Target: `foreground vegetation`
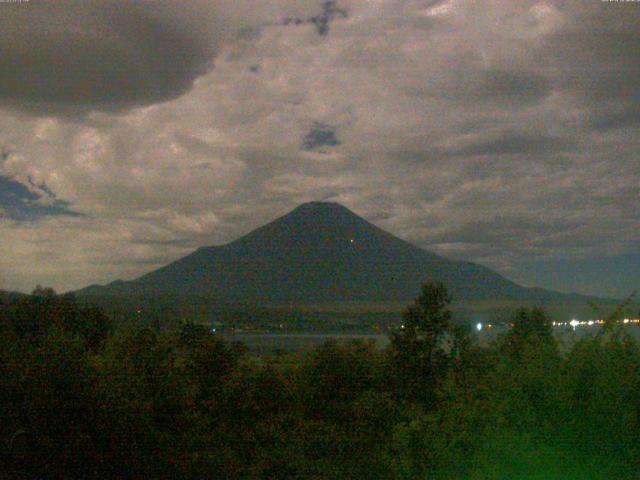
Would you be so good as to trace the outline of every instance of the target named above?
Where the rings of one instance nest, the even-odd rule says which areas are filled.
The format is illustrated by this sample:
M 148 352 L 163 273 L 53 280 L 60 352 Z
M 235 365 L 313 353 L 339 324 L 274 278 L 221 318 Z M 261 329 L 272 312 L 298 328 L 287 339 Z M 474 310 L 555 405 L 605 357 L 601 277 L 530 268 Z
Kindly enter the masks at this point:
M 186 323 L 163 329 L 156 325 L 115 325 L 98 309 L 80 305 L 71 297 L 39 289 L 31 296 L 6 302 L 0 309 L 0 469 L 2 478 L 103 478 L 508 479 L 636 479 L 640 471 L 640 345 L 613 321 L 600 334 L 577 341 L 569 350 L 560 352 L 544 310 L 526 308 L 513 313 L 513 328 L 487 348 L 472 344 L 463 327 L 452 325 L 447 292 L 441 285 L 425 285 L 421 296 L 404 313 L 404 327 L 392 336 L 390 347 L 382 351 L 367 343 L 329 344 L 303 354 L 251 358 L 240 345 L 227 344 L 202 326 Z

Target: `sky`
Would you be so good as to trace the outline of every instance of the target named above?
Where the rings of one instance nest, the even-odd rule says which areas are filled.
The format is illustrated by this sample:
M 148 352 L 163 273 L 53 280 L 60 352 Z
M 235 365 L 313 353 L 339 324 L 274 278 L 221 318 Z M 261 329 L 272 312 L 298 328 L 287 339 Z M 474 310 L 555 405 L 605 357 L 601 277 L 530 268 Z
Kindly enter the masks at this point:
M 522 284 L 595 295 L 624 297 L 640 286 L 640 2 L 588 0 L 192 0 L 25 0 L 0 3 L 0 243 L 0 289 L 31 291 L 38 283 L 61 291 L 138 276 L 185 255 L 200 246 L 225 244 L 307 201 L 336 201 L 395 235 L 444 256 L 479 262 Z

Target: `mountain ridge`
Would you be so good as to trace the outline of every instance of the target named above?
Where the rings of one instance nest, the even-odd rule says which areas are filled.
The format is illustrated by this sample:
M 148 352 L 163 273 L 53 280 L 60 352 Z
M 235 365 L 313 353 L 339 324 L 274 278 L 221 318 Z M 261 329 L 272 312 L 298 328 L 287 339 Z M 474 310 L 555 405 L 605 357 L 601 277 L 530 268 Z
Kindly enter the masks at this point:
M 201 247 L 188 255 L 130 281 L 117 281 L 104 286 L 91 286 L 76 292 L 82 295 L 154 295 L 163 294 L 200 296 L 227 302 L 267 302 L 271 303 L 376 300 L 407 300 L 415 297 L 422 283 L 429 281 L 443 281 L 456 299 L 556 300 L 577 295 L 521 286 L 486 267 L 471 262 L 451 260 L 416 246 L 385 231 L 338 203 L 328 202 L 309 202 L 225 245 Z

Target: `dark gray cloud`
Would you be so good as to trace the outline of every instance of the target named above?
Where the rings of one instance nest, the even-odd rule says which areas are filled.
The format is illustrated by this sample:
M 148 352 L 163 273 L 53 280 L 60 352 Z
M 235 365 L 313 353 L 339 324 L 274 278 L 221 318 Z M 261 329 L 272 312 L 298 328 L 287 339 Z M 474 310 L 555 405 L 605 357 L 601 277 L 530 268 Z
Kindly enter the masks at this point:
M 521 244 L 525 249 L 531 246 L 531 240 L 538 241 L 537 232 L 544 231 L 547 238 L 566 233 L 572 234 L 579 225 L 567 221 L 563 222 L 546 220 L 542 218 L 524 218 L 518 215 L 512 218 L 498 215 L 494 218 L 483 220 L 472 220 L 462 225 L 452 227 L 444 232 L 434 234 L 429 237 L 429 243 L 452 243 L 483 244 L 488 245 L 492 248 L 513 248 L 513 242 L 523 238 L 529 238 L 528 242 Z
M 488 99 L 497 100 L 503 103 L 512 104 L 516 104 L 536 102 L 540 101 L 550 93 L 552 88 L 551 81 L 544 75 L 539 74 L 532 70 L 527 71 L 511 70 L 493 68 L 482 73 L 477 84 L 477 89 L 473 89 L 470 93 L 481 99 Z
M 553 136 L 540 133 L 521 133 L 513 131 L 507 131 L 493 138 L 486 138 L 448 153 L 465 157 L 479 155 L 504 155 L 527 154 L 548 155 L 550 154 L 569 150 L 575 146 L 575 142 L 570 138 Z
M 591 123 L 595 128 L 604 130 L 640 122 L 640 87 L 640 36 L 638 3 L 632 2 L 583 2 L 577 0 L 571 0 L 566 2 L 556 2 L 567 19 L 563 29 L 548 37 L 543 44 L 543 51 L 548 67 L 559 72 L 557 86 L 578 99 L 583 106 L 591 110 Z
M 3 217 L 19 221 L 32 221 L 51 216 L 79 216 L 79 214 L 70 209 L 69 203 L 58 199 L 56 197 L 45 184 L 36 185 L 29 179 L 30 188 L 16 180 L 0 174 L 0 217 Z
M 348 10 L 339 7 L 337 0 L 326 0 L 321 3 L 321 13 L 306 18 L 294 17 L 288 17 L 283 20 L 283 25 L 297 25 L 310 24 L 315 27 L 319 35 L 326 36 L 329 32 L 331 22 L 338 18 L 348 18 Z
M 640 123 L 640 101 L 632 97 L 621 101 L 619 105 L 612 104 L 603 112 L 593 112 L 590 124 L 595 130 L 604 131 L 622 128 L 634 125 Z
M 48 113 L 57 108 L 83 108 L 116 109 L 168 100 L 188 91 L 195 79 L 209 69 L 218 45 L 221 25 L 217 24 L 212 2 L 197 0 L 176 1 L 126 0 L 58 0 L 49 2 L 7 3 L 0 4 L 0 101 L 6 105 Z
M 319 122 L 316 122 L 303 140 L 302 148 L 307 151 L 320 150 L 324 147 L 333 147 L 338 146 L 342 143 L 336 137 L 336 128 Z
M 552 93 L 555 87 L 552 72 L 546 72 L 537 68 L 530 63 L 508 62 L 503 65 L 486 65 L 476 52 L 457 53 L 458 57 L 453 57 L 447 71 L 443 72 L 431 82 L 417 85 L 412 88 L 418 95 L 430 95 L 436 98 L 445 98 L 449 101 L 464 104 L 469 102 L 482 105 L 492 105 L 503 108 L 508 107 L 517 108 L 541 102 Z

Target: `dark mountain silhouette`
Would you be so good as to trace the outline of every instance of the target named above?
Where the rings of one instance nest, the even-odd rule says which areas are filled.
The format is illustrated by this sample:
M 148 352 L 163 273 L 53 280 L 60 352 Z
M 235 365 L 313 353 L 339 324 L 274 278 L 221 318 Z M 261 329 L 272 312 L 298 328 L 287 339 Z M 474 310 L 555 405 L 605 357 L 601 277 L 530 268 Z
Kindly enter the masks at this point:
M 545 290 L 525 288 L 478 264 L 447 259 L 415 246 L 384 231 L 337 203 L 312 202 L 304 204 L 282 217 L 226 245 L 201 248 L 189 255 L 132 281 L 118 281 L 102 287 L 93 285 L 77 293 L 90 296 L 153 295 L 194 296 L 228 302 L 255 301 L 269 303 L 380 300 L 408 300 L 416 296 L 422 283 L 433 280 L 443 281 L 457 300 L 495 299 L 528 300 L 554 300 L 569 296 Z

